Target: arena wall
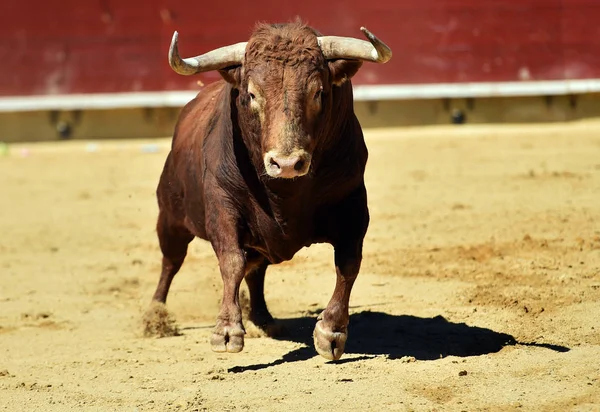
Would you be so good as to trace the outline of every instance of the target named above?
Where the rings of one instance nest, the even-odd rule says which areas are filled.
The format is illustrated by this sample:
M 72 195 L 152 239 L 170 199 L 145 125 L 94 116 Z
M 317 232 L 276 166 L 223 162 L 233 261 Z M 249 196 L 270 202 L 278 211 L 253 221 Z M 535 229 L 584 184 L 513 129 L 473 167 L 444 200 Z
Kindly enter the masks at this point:
M 131 134 L 161 134 L 170 129 L 173 108 L 177 109 L 204 85 L 220 77 L 214 72 L 192 77 L 177 76 L 168 66 L 166 55 L 173 31 L 180 31 L 180 52 L 185 55 L 194 55 L 226 44 L 247 40 L 256 21 L 274 22 L 290 20 L 297 16 L 326 34 L 360 37 L 359 27 L 366 26 L 389 44 L 395 56 L 387 65 L 365 64 L 354 80 L 358 113 L 366 124 L 425 124 L 456 121 L 461 118 L 466 121 L 550 121 L 575 119 L 599 114 L 600 70 L 600 3 L 596 0 L 430 0 L 383 0 L 376 2 L 344 2 L 307 0 L 303 2 L 256 1 L 239 3 L 160 0 L 117 2 L 109 0 L 78 1 L 72 0 L 3 1 L 0 20 L 0 140 L 108 136 L 120 134 L 80 125 L 105 118 L 115 111 L 133 116 L 123 132 Z M 38 118 L 40 132 L 33 132 L 33 120 Z M 514 110 L 526 106 L 529 110 Z

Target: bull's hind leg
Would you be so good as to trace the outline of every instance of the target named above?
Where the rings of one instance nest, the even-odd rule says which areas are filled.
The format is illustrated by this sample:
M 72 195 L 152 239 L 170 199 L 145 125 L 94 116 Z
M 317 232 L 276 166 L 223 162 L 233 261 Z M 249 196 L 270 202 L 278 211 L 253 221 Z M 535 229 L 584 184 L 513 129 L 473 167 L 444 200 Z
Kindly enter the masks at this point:
M 152 299 L 152 303 L 144 316 L 144 335 L 149 336 L 173 336 L 178 334 L 178 329 L 173 318 L 166 309 L 165 304 L 169 289 L 173 279 L 181 267 L 187 253 L 188 244 L 194 237 L 187 229 L 181 226 L 171 224 L 166 214 L 162 210 L 159 214 L 157 226 L 157 231 L 160 247 L 163 255 L 160 279 Z
M 167 214 L 161 211 L 157 223 L 157 231 L 160 247 L 163 255 L 162 262 L 162 269 L 159 282 L 152 300 L 162 303 L 166 303 L 166 299 L 173 279 L 180 269 L 187 254 L 188 247 L 189 243 L 193 240 L 194 236 L 189 230 L 182 225 L 177 225 L 170 222 Z
M 279 336 L 283 333 L 283 328 L 275 322 L 267 307 L 264 295 L 264 283 L 266 271 L 269 263 L 263 256 L 257 256 L 257 261 L 250 261 L 250 253 L 247 256 L 247 266 L 245 280 L 248 287 L 250 298 L 250 305 L 249 320 L 257 327 L 261 330 L 268 336 L 272 337 Z

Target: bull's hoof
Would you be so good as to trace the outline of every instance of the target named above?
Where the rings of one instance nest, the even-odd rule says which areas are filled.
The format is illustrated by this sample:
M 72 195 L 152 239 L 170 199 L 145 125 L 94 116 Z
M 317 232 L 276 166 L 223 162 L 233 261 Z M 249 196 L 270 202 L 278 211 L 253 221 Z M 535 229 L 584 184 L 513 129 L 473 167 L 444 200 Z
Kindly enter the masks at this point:
M 275 338 L 281 337 L 289 335 L 288 331 L 284 325 L 275 322 L 266 325 L 262 328 L 268 337 Z
M 215 352 L 224 353 L 222 352 L 237 353 L 242 351 L 244 346 L 244 336 L 245 332 L 241 324 L 228 324 L 218 323 L 213 332 L 211 339 L 211 349 Z
M 259 311 L 253 312 L 251 311 L 248 316 L 248 320 L 246 323 L 247 335 L 250 337 L 265 337 L 275 338 L 284 336 L 288 333 L 285 327 L 275 321 L 268 311 Z
M 261 338 L 263 337 L 276 338 L 288 335 L 287 330 L 284 326 L 274 321 L 267 323 L 257 323 L 250 319 L 245 322 L 246 336 L 250 338 Z
M 347 330 L 340 332 L 334 332 L 324 324 L 324 320 L 319 320 L 316 324 L 313 335 L 315 348 L 320 355 L 329 360 L 339 360 L 344 352 L 345 345 L 347 338 Z

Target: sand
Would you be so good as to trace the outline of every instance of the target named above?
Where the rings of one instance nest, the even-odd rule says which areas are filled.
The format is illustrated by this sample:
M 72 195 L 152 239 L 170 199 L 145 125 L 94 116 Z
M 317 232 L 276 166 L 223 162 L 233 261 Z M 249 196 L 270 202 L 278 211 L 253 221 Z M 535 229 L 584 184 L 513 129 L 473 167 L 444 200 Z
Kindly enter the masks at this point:
M 271 312 L 288 333 L 275 340 L 249 329 L 243 353 L 219 354 L 211 352 L 209 340 L 219 306 L 222 284 L 210 244 L 197 240 L 191 244 L 189 256 L 173 284 L 167 305 L 178 330 L 178 337 L 145 338 L 142 320 L 159 277 L 160 255 L 154 229 L 157 210 L 154 192 L 169 144 L 169 140 L 77 142 L 18 145 L 0 159 L 0 411 L 168 411 L 257 410 L 340 411 L 481 410 L 600 411 L 600 122 L 580 122 L 572 124 L 403 128 L 365 131 L 370 154 L 366 178 L 372 219 L 365 245 L 363 266 L 351 297 L 351 318 L 346 353 L 339 362 L 329 362 L 315 354 L 311 336 L 317 314 L 326 306 L 334 287 L 333 250 L 325 244 L 302 250 L 292 261 L 268 269 L 265 296 Z

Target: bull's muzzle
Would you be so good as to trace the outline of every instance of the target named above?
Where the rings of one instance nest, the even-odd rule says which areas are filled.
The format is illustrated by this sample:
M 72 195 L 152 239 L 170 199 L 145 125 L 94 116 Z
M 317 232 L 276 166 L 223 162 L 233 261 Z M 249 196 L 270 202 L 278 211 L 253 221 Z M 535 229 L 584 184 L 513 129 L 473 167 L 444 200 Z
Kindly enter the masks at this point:
M 311 155 L 304 150 L 300 149 L 288 154 L 283 154 L 275 150 L 272 150 L 266 153 L 264 157 L 264 164 L 266 172 L 270 177 L 277 178 L 294 178 L 302 176 L 308 173 L 311 161 Z

